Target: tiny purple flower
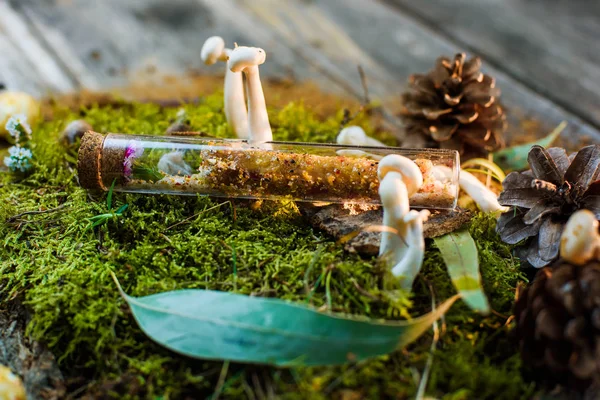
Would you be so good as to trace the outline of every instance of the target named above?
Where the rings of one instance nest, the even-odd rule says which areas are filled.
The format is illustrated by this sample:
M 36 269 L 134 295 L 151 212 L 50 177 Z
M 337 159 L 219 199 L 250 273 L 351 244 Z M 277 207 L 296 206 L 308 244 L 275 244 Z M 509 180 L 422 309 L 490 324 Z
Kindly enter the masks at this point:
M 139 157 L 143 154 L 144 150 L 140 145 L 138 141 L 131 140 L 129 141 L 125 151 L 123 164 L 124 170 L 123 168 L 124 177 L 127 179 L 131 177 L 133 170 L 133 163 L 135 159 Z

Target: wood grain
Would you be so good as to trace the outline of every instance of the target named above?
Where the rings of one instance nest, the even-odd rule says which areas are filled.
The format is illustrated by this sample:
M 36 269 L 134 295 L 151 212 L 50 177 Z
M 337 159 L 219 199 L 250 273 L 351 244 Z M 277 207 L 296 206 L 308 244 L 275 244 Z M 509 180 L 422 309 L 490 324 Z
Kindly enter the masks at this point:
M 0 79 L 9 89 L 13 88 L 27 91 L 33 94 L 40 95 L 52 91 L 70 91 L 74 89 L 72 82 L 53 56 L 39 41 L 26 20 L 5 1 L 0 1 Z
M 205 1 L 189 0 L 133 0 L 129 1 L 111 0 L 92 2 L 87 0 L 51 1 L 41 2 L 27 1 L 19 2 L 16 8 L 40 29 L 39 39 L 46 41 L 62 64 L 83 88 L 99 87 L 106 88 L 124 86 L 140 82 L 163 83 L 165 76 L 179 76 L 194 70 L 210 74 L 223 74 L 225 66 L 221 64 L 209 67 L 204 65 L 200 59 L 200 53 L 204 40 L 210 36 L 217 35 L 223 36 L 228 46 L 233 47 L 234 43 L 262 46 L 269 49 L 269 60 L 261 69 L 261 73 L 270 77 L 283 78 L 298 74 L 302 77 L 310 76 L 319 83 L 324 83 L 321 76 L 308 71 L 311 67 L 297 56 L 281 41 L 272 35 L 272 31 L 260 27 L 259 21 L 239 12 L 233 3 L 210 0 Z
M 18 22 L 21 31 L 28 33 L 23 44 L 15 34 L 8 37 L 23 55 L 34 48 L 42 53 L 40 66 L 28 58 L 32 71 L 45 86 L 50 82 L 61 90 L 85 88 L 93 89 L 125 86 L 141 82 L 164 83 L 165 75 L 183 75 L 191 70 L 212 74 L 222 74 L 225 65 L 203 66 L 199 56 L 204 39 L 212 35 L 224 36 L 227 44 L 254 45 L 267 49 L 267 62 L 260 68 L 261 76 L 315 81 L 323 90 L 361 97 L 363 92 L 357 69 L 360 63 L 366 72 L 371 95 L 388 107 L 393 107 L 410 74 L 429 70 L 438 56 L 468 50 L 438 29 L 427 25 L 399 0 L 394 7 L 383 1 L 345 0 L 173 0 L 166 2 L 159 0 L 106 0 L 95 2 L 84 0 L 12 0 L 11 18 L 0 17 L 0 30 Z M 502 100 L 507 108 L 510 121 L 509 136 L 518 139 L 527 123 L 531 126 L 531 119 L 537 135 L 542 135 L 566 119 L 569 125 L 563 136 L 574 141 L 583 136 L 600 141 L 600 133 L 596 129 L 511 76 L 493 62 L 487 63 L 484 55 L 484 70 L 497 78 L 497 84 L 503 91 Z
M 443 54 L 452 55 L 457 52 L 469 50 L 458 45 L 396 8 L 380 2 L 370 2 L 367 8 L 363 0 L 315 0 L 310 2 L 286 1 L 284 5 L 275 6 L 276 0 L 255 0 L 249 4 L 239 1 L 238 5 L 256 14 L 281 37 L 291 41 L 293 50 L 330 76 L 348 83 L 353 93 L 360 92 L 360 82 L 356 77 L 355 66 L 360 63 L 366 69 L 370 90 L 386 102 L 394 99 L 405 87 L 408 75 L 429 70 L 438 56 Z M 569 125 L 563 136 L 571 143 L 583 135 L 596 141 L 600 140 L 600 133 L 576 116 L 564 110 L 499 70 L 487 64 L 484 59 L 484 71 L 496 77 L 498 86 L 503 90 L 502 99 L 508 110 L 509 120 L 509 137 L 517 138 L 523 133 L 523 121 L 534 119 L 539 135 L 548 132 L 562 121 L 567 120 Z
M 424 22 L 429 27 L 483 56 L 488 62 L 505 71 L 516 80 L 521 82 L 563 107 L 581 116 L 600 128 L 600 52 L 598 44 L 600 37 L 600 3 L 596 1 L 572 0 L 529 0 L 525 1 L 487 0 L 472 1 L 468 0 L 435 0 L 423 1 L 401 0 L 385 0 L 391 4 L 395 4 L 404 12 L 409 11 L 411 16 Z

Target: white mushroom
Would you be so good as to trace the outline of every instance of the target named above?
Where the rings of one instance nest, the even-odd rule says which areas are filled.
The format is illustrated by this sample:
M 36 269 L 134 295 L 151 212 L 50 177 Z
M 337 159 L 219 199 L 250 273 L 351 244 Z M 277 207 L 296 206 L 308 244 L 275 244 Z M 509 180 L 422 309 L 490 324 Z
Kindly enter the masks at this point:
M 229 54 L 228 68 L 234 72 L 244 72 L 246 76 L 248 99 L 249 131 L 248 141 L 255 143 L 273 141 L 272 133 L 268 117 L 264 95 L 259 75 L 259 70 L 258 66 L 264 63 L 266 59 L 266 54 L 263 49 L 251 47 L 245 47 L 237 47 Z
M 387 261 L 393 275 L 401 279 L 401 286 L 407 290 L 411 289 L 414 279 L 420 270 L 423 260 L 425 248 L 423 233 L 423 222 L 427 220 L 429 214 L 429 210 L 415 211 L 409 209 L 409 199 L 411 195 L 417 192 L 423 183 L 423 179 L 419 168 L 413 161 L 398 155 L 388 155 L 379 162 L 378 175 L 380 182 L 379 192 L 382 204 L 384 208 L 383 224 L 397 232 L 383 232 L 379 251 L 380 257 L 389 257 Z
M 560 254 L 562 258 L 571 263 L 577 265 L 583 265 L 591 260 L 600 258 L 600 236 L 598 232 L 599 223 L 594 214 L 588 210 L 579 210 L 570 217 L 562 233 L 560 247 Z
M 500 205 L 497 199 L 497 195 L 489 189 L 473 175 L 467 171 L 461 170 L 459 177 L 459 185 L 477 204 L 482 211 L 487 212 L 504 212 L 509 209 Z M 336 140 L 338 144 L 362 146 L 386 146 L 385 144 L 367 135 L 362 128 L 355 126 L 351 126 L 342 130 L 339 134 Z M 452 180 L 452 170 L 444 166 L 435 166 L 433 173 L 439 181 Z M 361 155 L 361 151 L 338 150 L 338 155 Z
M 402 174 L 403 181 L 406 186 L 410 196 L 418 191 L 423 184 L 423 176 L 418 166 L 411 160 L 405 157 L 396 154 L 392 154 L 382 158 L 378 165 L 378 177 L 380 181 L 390 172 L 397 172 Z
M 339 144 L 347 145 L 364 146 L 384 147 L 386 145 L 378 140 L 367 135 L 361 127 L 357 126 L 349 126 L 341 130 L 337 137 L 336 142 Z
M 23 92 L 3 91 L 0 94 L 0 139 L 6 139 L 10 136 L 6 126 L 11 117 L 26 117 L 18 119 L 26 121 L 31 127 L 35 128 L 35 126 L 40 119 L 40 103 L 35 98 L 28 94 Z
M 461 169 L 459 175 L 459 187 L 463 190 L 471 197 L 483 212 L 506 212 L 509 208 L 500 205 L 497 199 L 497 195 L 483 184 L 483 183 L 472 174 L 466 171 Z M 452 177 L 452 171 L 450 168 L 443 166 L 435 166 L 433 171 L 438 179 L 444 178 L 448 179 Z
M 244 139 L 248 138 L 248 113 L 246 107 L 244 91 L 243 80 L 241 72 L 233 72 L 227 67 L 226 69 L 224 87 L 224 108 L 226 117 L 228 122 L 238 137 Z M 218 61 L 227 62 L 232 49 L 225 48 L 224 40 L 218 36 L 214 36 L 207 39 L 204 44 L 201 51 L 201 57 L 204 63 L 208 65 L 214 64 Z
M 184 153 L 180 151 L 175 151 L 162 155 L 157 165 L 158 170 L 168 175 L 193 175 L 193 169 L 183 160 Z

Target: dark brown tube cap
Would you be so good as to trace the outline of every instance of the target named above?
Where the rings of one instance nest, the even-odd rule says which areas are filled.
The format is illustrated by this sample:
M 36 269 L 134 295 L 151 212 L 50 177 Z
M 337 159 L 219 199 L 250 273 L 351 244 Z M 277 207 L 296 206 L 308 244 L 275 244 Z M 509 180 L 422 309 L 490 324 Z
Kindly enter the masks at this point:
M 88 189 L 103 190 L 107 190 L 102 181 L 101 174 L 101 162 L 104 139 L 105 137 L 99 133 L 91 131 L 87 131 L 82 137 L 80 147 L 78 153 L 78 160 L 77 165 L 79 182 L 82 187 Z

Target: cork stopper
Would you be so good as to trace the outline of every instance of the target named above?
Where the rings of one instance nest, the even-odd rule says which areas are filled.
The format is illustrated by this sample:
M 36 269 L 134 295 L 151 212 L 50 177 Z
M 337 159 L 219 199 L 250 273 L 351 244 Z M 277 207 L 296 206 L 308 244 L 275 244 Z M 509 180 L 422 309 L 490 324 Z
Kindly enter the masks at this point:
M 102 182 L 101 171 L 101 163 L 104 140 L 104 136 L 98 132 L 88 131 L 82 136 L 80 147 L 78 153 L 78 160 L 77 165 L 79 182 L 82 187 L 87 189 L 104 190 L 108 190 Z

